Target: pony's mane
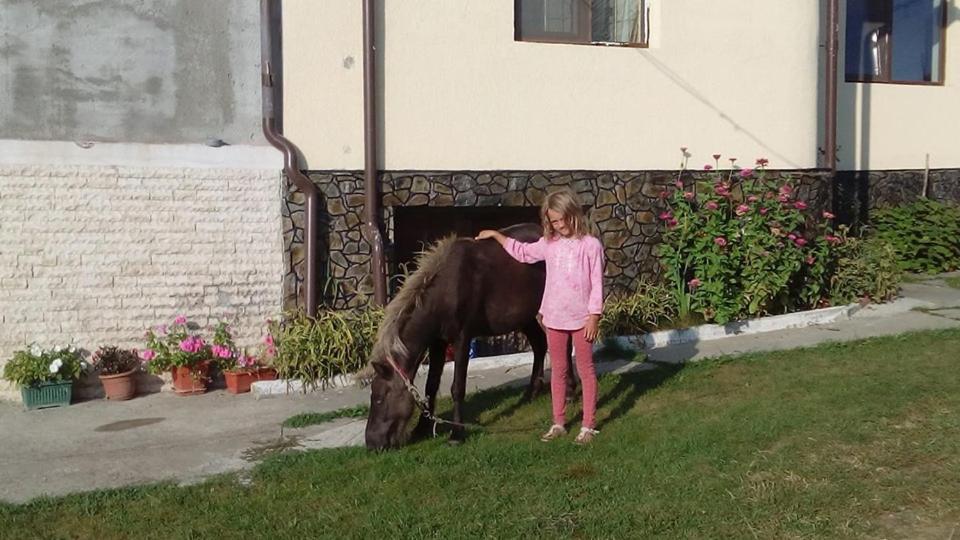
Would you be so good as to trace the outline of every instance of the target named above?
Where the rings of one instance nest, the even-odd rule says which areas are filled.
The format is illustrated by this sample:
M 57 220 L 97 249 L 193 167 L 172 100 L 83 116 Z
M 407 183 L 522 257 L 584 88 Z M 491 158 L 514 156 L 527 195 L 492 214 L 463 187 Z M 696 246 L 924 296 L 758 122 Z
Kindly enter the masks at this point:
M 457 238 L 455 235 L 450 235 L 435 242 L 423 250 L 416 258 L 417 269 L 407 277 L 397 294 L 385 309 L 384 316 L 377 334 L 371 357 L 372 362 L 381 361 L 388 355 L 404 357 L 409 353 L 399 337 L 400 331 L 414 308 L 420 307 L 424 292 L 441 268 Z M 360 374 L 360 380 L 370 380 L 373 374 L 369 363 Z

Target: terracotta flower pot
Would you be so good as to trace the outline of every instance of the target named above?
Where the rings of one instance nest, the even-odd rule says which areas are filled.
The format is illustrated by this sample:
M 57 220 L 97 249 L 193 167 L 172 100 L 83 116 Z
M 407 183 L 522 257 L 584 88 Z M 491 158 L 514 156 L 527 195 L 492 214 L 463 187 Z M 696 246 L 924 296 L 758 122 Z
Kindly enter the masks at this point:
M 115 401 L 130 400 L 136 393 L 136 382 L 135 377 L 136 369 L 132 369 L 127 372 L 113 375 L 100 375 L 99 377 L 106 395 L 106 399 Z
M 175 367 L 171 369 L 175 393 L 179 395 L 192 395 L 205 393 L 207 389 L 209 362 L 203 362 L 191 367 Z
M 227 389 L 230 393 L 237 394 L 249 392 L 251 389 L 251 384 L 256 381 L 267 380 L 275 380 L 277 376 L 276 370 L 272 368 L 261 368 L 255 371 L 226 371 L 224 374 Z

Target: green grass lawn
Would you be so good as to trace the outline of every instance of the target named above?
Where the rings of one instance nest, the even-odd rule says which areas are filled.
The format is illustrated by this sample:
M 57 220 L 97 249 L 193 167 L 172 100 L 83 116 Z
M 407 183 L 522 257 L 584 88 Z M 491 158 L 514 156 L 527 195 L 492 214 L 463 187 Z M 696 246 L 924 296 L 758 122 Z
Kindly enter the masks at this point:
M 946 331 L 707 361 L 680 369 L 663 366 L 651 371 L 601 379 L 600 439 L 584 449 L 567 440 L 544 444 L 536 436 L 550 424 L 548 398 L 518 406 L 519 389 L 486 392 L 469 398 L 469 415 L 487 426 L 484 432 L 473 432 L 465 446 L 450 449 L 442 439 L 424 441 L 393 452 L 378 454 L 356 449 L 281 454 L 270 458 L 248 475 L 230 475 L 187 488 L 164 485 L 98 492 L 0 507 L 0 538 L 34 538 L 411 537 L 505 537 L 764 538 L 825 537 L 960 538 L 960 451 L 960 331 Z

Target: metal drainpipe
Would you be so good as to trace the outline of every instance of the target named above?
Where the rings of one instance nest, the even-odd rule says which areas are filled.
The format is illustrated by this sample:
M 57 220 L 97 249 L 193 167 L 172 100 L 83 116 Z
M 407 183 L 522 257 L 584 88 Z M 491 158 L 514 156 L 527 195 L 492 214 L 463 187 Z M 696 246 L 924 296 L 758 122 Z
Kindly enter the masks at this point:
M 379 225 L 379 186 L 377 176 L 377 127 L 375 63 L 375 18 L 373 0 L 363 0 L 363 79 L 364 103 L 365 182 L 365 221 L 363 228 L 367 239 L 371 246 L 371 271 L 374 287 L 374 300 L 377 305 L 384 306 L 387 300 L 385 275 L 386 276 L 382 237 Z
M 826 99 L 825 122 L 825 166 L 830 169 L 831 176 L 835 178 L 837 165 L 837 151 L 836 147 L 837 123 L 838 78 L 837 73 L 838 68 L 839 16 L 839 0 L 828 0 L 826 30 L 826 50 L 825 83 Z
M 261 54 L 262 76 L 262 129 L 267 140 L 284 154 L 284 173 L 305 196 L 306 202 L 304 229 L 305 258 L 306 314 L 315 318 L 319 304 L 319 269 L 317 253 L 318 243 L 317 225 L 320 200 L 316 185 L 300 171 L 298 153 L 294 144 L 279 132 L 274 107 L 274 94 L 276 90 L 273 65 L 273 45 L 275 22 L 272 9 L 276 4 L 271 0 L 261 0 Z

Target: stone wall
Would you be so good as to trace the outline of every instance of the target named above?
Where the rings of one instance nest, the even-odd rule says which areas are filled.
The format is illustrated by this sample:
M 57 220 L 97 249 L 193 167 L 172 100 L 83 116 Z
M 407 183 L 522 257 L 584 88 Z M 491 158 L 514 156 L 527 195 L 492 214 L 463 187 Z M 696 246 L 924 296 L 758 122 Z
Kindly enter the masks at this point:
M 498 171 L 418 172 L 386 172 L 381 174 L 383 216 L 386 232 L 388 267 L 393 274 L 397 272 L 390 243 L 394 236 L 393 209 L 399 206 L 487 207 L 508 206 L 538 206 L 551 188 L 568 185 L 579 193 L 590 212 L 606 250 L 606 287 L 608 291 L 629 288 L 641 277 L 656 279 L 661 270 L 655 256 L 655 247 L 659 241 L 659 225 L 656 217 L 665 205 L 658 195 L 676 180 L 677 171 Z M 320 232 L 323 243 L 319 250 L 324 258 L 326 301 L 335 307 L 361 305 L 373 289 L 369 277 L 370 250 L 361 234 L 364 198 L 363 193 L 364 180 L 362 171 L 311 172 L 310 177 L 320 187 L 327 212 L 321 217 Z M 285 307 L 290 308 L 303 305 L 302 277 L 303 273 L 303 196 L 288 186 L 284 215 L 284 239 L 288 261 L 284 283 Z M 770 171 L 771 175 L 781 178 L 790 176 L 798 180 L 800 196 L 810 202 L 814 211 L 830 208 L 831 191 L 823 173 L 811 171 Z M 700 177 L 703 172 L 686 172 L 685 178 Z
M 864 223 L 869 221 L 870 210 L 878 208 L 895 206 L 915 201 L 922 196 L 925 172 L 921 170 L 893 170 L 889 171 L 873 171 L 839 172 L 835 186 L 835 193 L 834 197 L 837 202 L 838 216 L 845 223 Z M 960 169 L 935 169 L 929 171 L 927 183 L 927 196 L 932 199 L 947 203 L 960 204 Z
M 280 311 L 282 298 L 283 250 L 280 232 L 281 176 L 278 170 L 151 168 L 100 166 L 0 166 L 0 369 L 13 351 L 34 341 L 43 346 L 72 343 L 89 351 L 105 344 L 138 347 L 145 329 L 183 313 L 203 326 L 219 320 L 234 321 L 240 344 L 254 344 L 261 335 L 264 320 Z M 0 388 L 0 397 L 13 397 L 10 387 Z

